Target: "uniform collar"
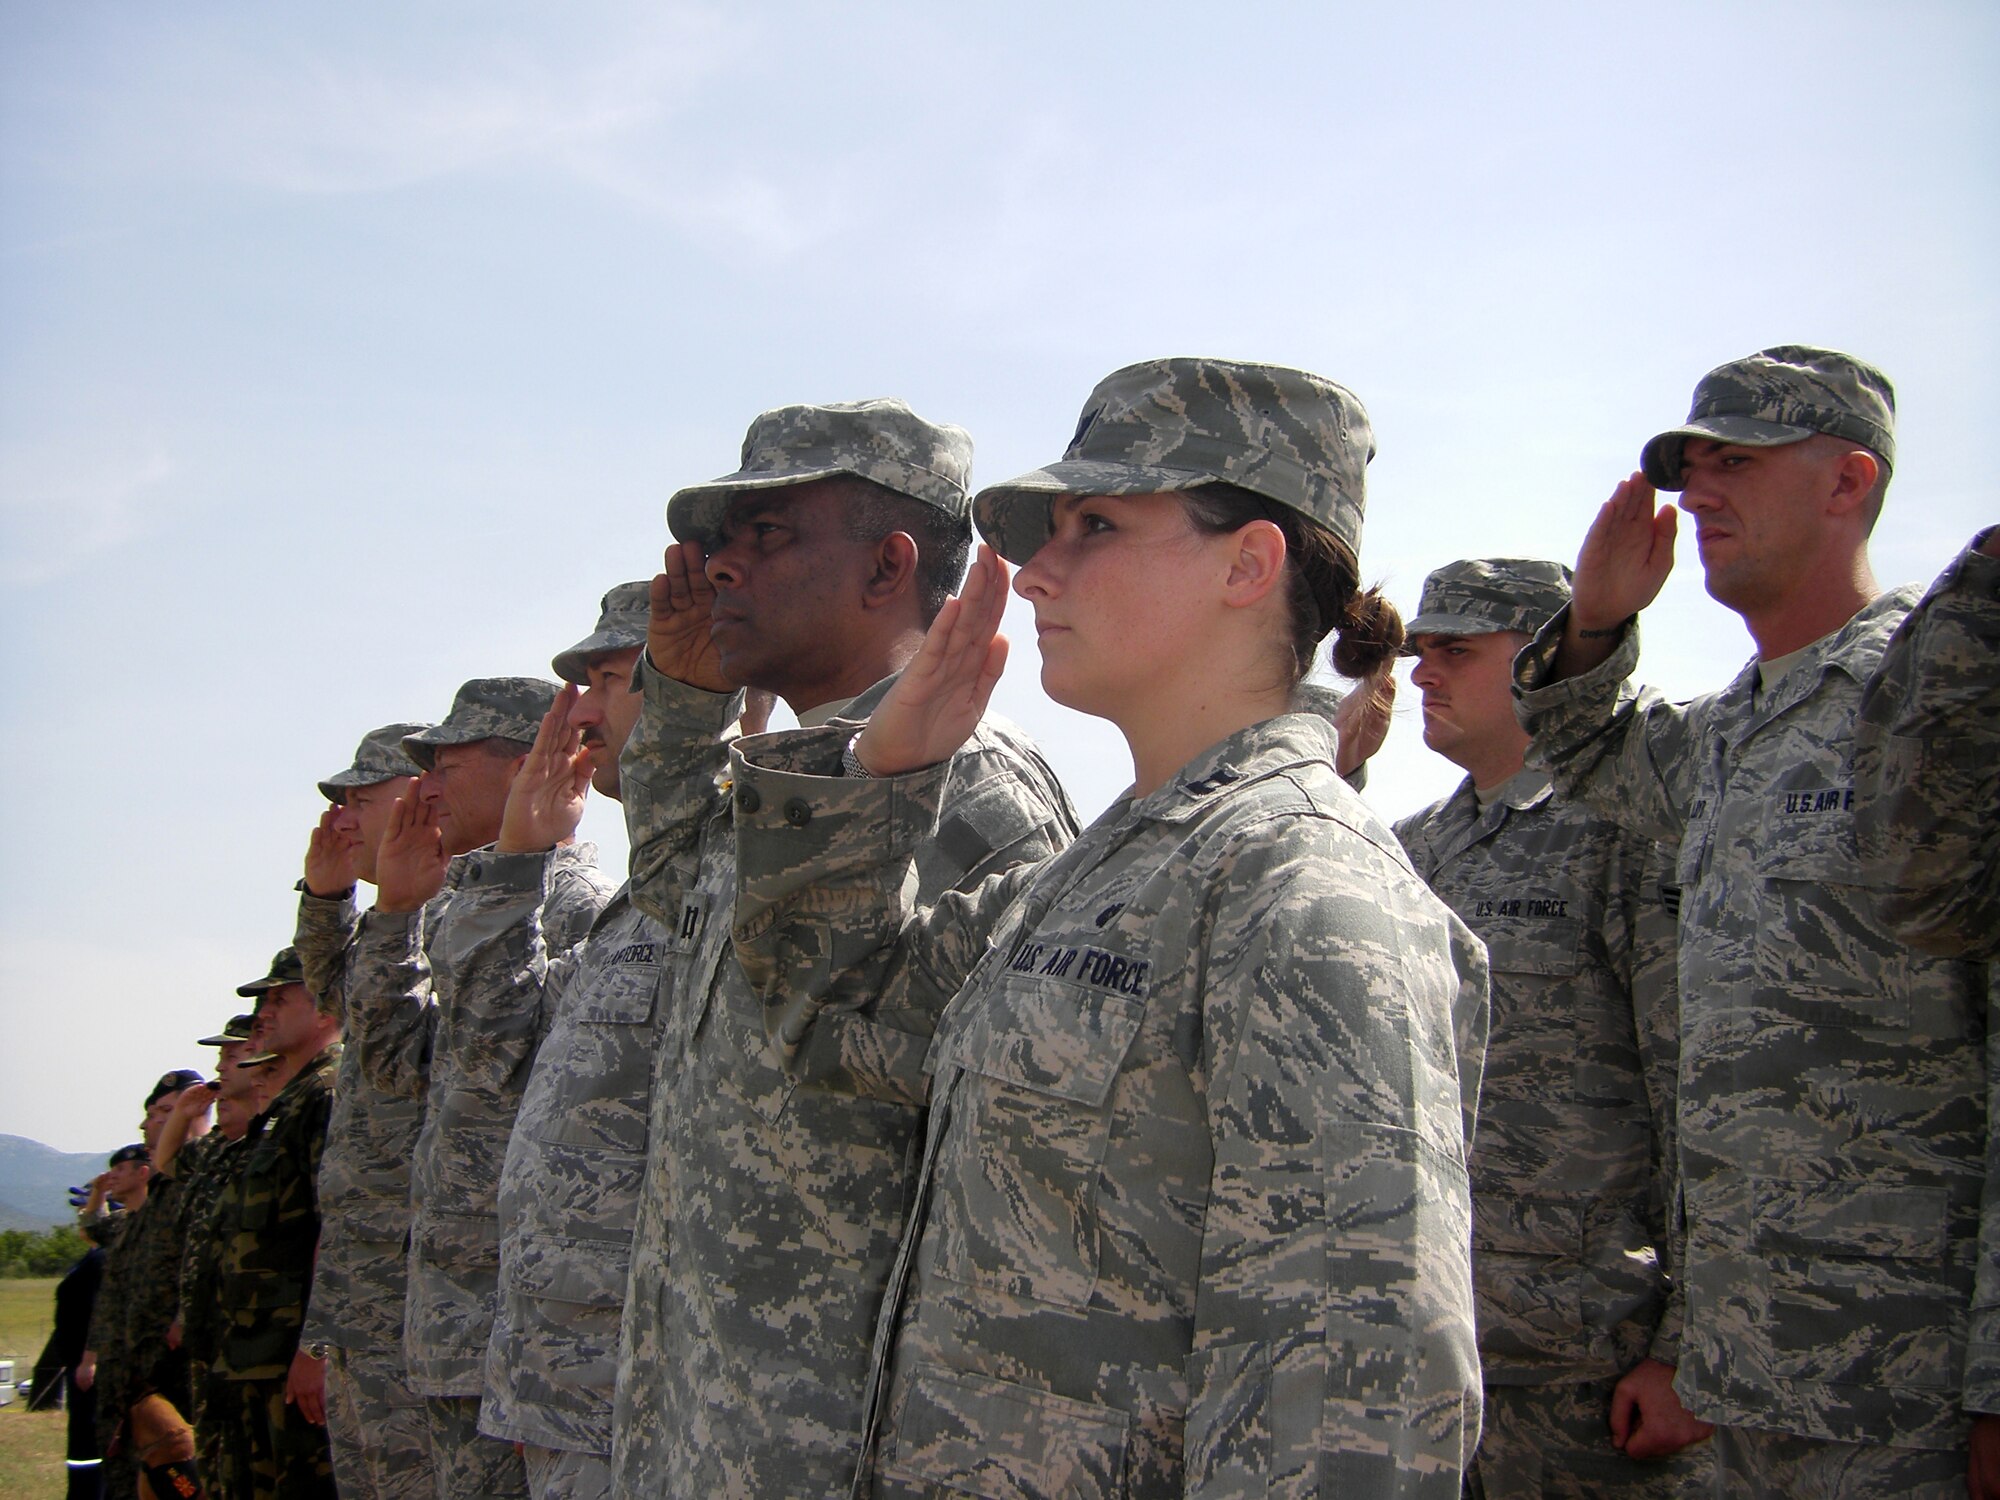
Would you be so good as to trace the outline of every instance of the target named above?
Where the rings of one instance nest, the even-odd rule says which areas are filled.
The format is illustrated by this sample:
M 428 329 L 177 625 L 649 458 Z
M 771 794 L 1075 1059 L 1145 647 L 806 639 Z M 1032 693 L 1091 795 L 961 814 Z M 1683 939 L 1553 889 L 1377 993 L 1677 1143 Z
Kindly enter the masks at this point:
M 1759 723 L 1778 717 L 1815 694 L 1823 677 L 1836 671 L 1858 682 L 1875 664 L 1889 636 L 1917 602 L 1922 590 L 1907 584 L 1881 593 L 1839 629 L 1802 649 L 1790 669 L 1765 693 L 1762 705 L 1756 705 L 1760 663 L 1754 657 L 1719 696 L 1729 709 L 1752 713 Z
M 1203 751 L 1154 792 L 1130 805 L 1131 816 L 1169 822 L 1185 821 L 1196 817 L 1210 804 L 1251 782 L 1265 779 L 1310 762 L 1334 763 L 1336 733 L 1326 718 L 1310 711 L 1289 713 L 1248 726 Z

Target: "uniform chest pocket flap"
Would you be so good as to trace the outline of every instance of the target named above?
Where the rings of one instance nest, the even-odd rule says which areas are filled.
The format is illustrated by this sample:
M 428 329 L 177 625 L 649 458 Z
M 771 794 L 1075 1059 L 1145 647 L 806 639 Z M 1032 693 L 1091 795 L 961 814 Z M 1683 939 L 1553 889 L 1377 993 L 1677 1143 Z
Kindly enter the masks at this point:
M 1585 924 L 1577 918 L 1564 916 L 1523 916 L 1482 924 L 1481 935 L 1487 946 L 1491 970 L 1498 972 L 1554 977 L 1574 976 L 1581 967 Z
M 663 972 L 656 958 L 658 943 L 646 941 L 628 945 L 624 952 L 642 948 L 648 951 L 642 959 L 614 962 L 579 979 L 588 986 L 588 991 L 576 1008 L 576 1022 L 585 1025 L 641 1025 L 652 1019 Z
M 965 1074 L 952 1083 L 952 1118 L 937 1160 L 932 1219 L 940 1274 L 1065 1308 L 1087 1306 L 1095 1286 L 1099 1260 L 1099 1188 L 1111 1130 L 1113 1087 L 1144 1016 L 1141 1001 L 1048 977 L 1010 976 L 983 998 L 969 1022 L 940 1040 L 941 1077 L 954 1067 Z
M 1757 868 L 1759 880 L 1755 966 L 1758 979 L 1786 990 L 1788 1012 L 1816 1025 L 1901 1029 L 1910 1025 L 1909 959 L 1904 947 L 1881 929 L 1873 906 L 1882 875 L 1865 865 L 1857 853 L 1845 789 L 1788 792 L 1767 811 Z
M 1143 1019 L 1144 1003 L 1083 985 L 1040 977 L 1008 976 L 939 1047 L 939 1062 L 1007 1084 L 1094 1108 L 1104 1104 Z

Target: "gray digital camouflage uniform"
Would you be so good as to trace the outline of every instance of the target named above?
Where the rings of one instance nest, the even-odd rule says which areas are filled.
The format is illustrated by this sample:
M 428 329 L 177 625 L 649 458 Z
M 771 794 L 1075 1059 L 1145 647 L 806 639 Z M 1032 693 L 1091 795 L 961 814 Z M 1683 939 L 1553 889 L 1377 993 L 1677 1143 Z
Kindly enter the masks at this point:
M 1989 530 L 1972 539 L 1893 636 L 1861 699 L 1855 760 L 1856 832 L 1861 858 L 1883 877 L 1876 908 L 1888 930 L 1924 951 L 1965 958 L 2000 959 L 2000 561 L 1976 550 L 1994 533 Z
M 865 1025 L 818 1034 L 833 1081 L 826 1089 L 798 1090 L 765 1040 L 764 1009 L 729 952 L 736 861 L 724 730 L 738 713 L 735 698 L 691 689 L 642 667 L 645 707 L 621 758 L 620 779 L 633 846 L 633 897 L 665 930 L 667 983 L 674 998 L 659 1060 L 618 1373 L 614 1466 L 619 1495 L 822 1496 L 842 1492 L 855 1474 L 871 1335 L 904 1216 L 923 1113 L 925 1036 Z M 926 899 L 1062 847 L 1077 827 L 1067 797 L 1031 742 L 1006 722 L 989 718 L 950 766 L 946 821 L 917 859 L 916 883 Z M 848 714 L 863 716 L 887 684 L 850 704 Z M 736 817 L 755 807 L 735 790 Z
M 528 1081 L 499 1180 L 500 1290 L 487 1357 L 481 1430 L 492 1436 L 609 1459 L 619 1331 L 641 1180 L 645 1169 L 654 1059 L 668 1011 L 662 991 L 663 934 L 619 889 L 589 934 L 567 957 L 550 960 L 540 925 L 546 858 L 519 854 L 489 861 L 484 879 L 461 890 L 461 899 L 479 901 L 491 938 L 465 963 L 466 982 L 496 995 L 508 988 L 535 993 L 552 1020 Z
M 1681 1314 L 1668 1282 L 1678 1011 L 1674 985 L 1672 854 L 1574 804 L 1555 801 L 1547 774 L 1529 771 L 1500 784 L 1482 810 L 1469 778 L 1448 797 L 1394 826 L 1417 872 L 1488 947 L 1493 1007 L 1471 1158 L 1474 1284 L 1487 1410 L 1476 1468 L 1487 1500 L 1520 1494 L 1682 1494 L 1701 1462 L 1697 1453 L 1662 1464 L 1628 1460 L 1609 1441 L 1610 1389 L 1616 1378 L 1645 1356 L 1676 1364 Z M 1575 1431 L 1545 1413 L 1576 1410 Z M 1542 1387 L 1580 1388 L 1550 1400 Z
M 436 1491 L 421 1397 L 410 1383 L 403 1352 L 410 1214 L 409 1165 L 423 1117 L 423 1096 L 377 1088 L 365 1061 L 378 1038 L 355 1036 L 343 1050 L 320 1168 L 321 1236 L 304 1338 L 328 1346 L 328 1413 L 336 1476 L 344 1495 L 379 1500 L 417 1500 Z M 329 900 L 301 893 L 294 941 L 310 988 L 324 1011 L 345 1020 L 352 1008 L 348 996 L 350 947 L 361 917 L 351 899 Z M 394 1072 L 415 1074 L 427 1065 L 428 1029 L 419 1027 L 399 1039 L 419 1055 L 403 1058 Z M 441 902 L 433 902 L 425 918 L 433 923 Z
M 481 879 L 491 849 L 453 857 L 434 924 L 423 913 L 366 912 L 359 923 L 348 966 L 349 1033 L 364 1050 L 363 1068 L 374 1088 L 424 1100 L 424 1118 L 411 1162 L 411 1225 L 404 1351 L 410 1382 L 424 1398 L 440 1497 L 526 1492 L 521 1462 L 508 1445 L 477 1435 L 477 1414 L 498 1283 L 497 1185 L 518 1099 L 547 1020 L 539 1004 L 486 1010 L 486 996 L 462 991 L 457 978 L 460 959 L 490 936 L 476 910 L 460 916 L 458 893 L 467 882 Z M 557 953 L 579 942 L 609 895 L 591 844 L 567 846 L 553 854 L 547 933 Z
M 1681 706 L 1620 690 L 1638 663 L 1637 626 L 1627 626 L 1610 658 L 1588 674 L 1551 682 L 1564 616 L 1552 621 L 1516 662 L 1517 707 L 1560 791 L 1647 836 L 1680 840 L 1680 1156 L 1686 1218 L 1686 1315 L 1677 1388 L 1692 1413 L 1714 1422 L 1840 1442 L 1940 1449 L 1964 1445 L 1970 1412 L 2000 1411 L 2000 1287 L 1978 1256 L 1982 1235 L 2000 1238 L 2000 1196 L 1988 1155 L 1992 1024 L 1985 968 L 1913 955 L 1874 914 L 1883 875 L 1857 852 L 1851 760 L 1860 691 L 1917 595 L 1906 588 L 1881 595 L 1840 630 L 1803 650 L 1782 678 L 1760 693 L 1755 662 L 1722 691 Z
M 736 945 L 792 1069 L 816 1088 L 917 1061 L 922 1046 L 830 1044 L 844 1034 L 893 1036 L 943 1011 L 929 1055 L 931 1118 L 910 1220 L 879 1326 L 870 1418 L 874 1493 L 1135 1496 L 1456 1494 L 1480 1427 L 1464 1149 L 1477 1101 L 1478 1059 L 1459 1056 L 1453 1014 L 1485 1008 L 1484 949 L 1414 875 L 1392 836 L 1333 772 L 1334 733 L 1316 715 L 1291 714 L 1245 729 L 1202 754 L 1152 795 L 1115 804 L 1060 855 L 919 911 L 907 864 L 939 813 L 937 769 L 881 781 L 836 779 L 838 736 L 809 731 L 743 741 L 736 759 L 740 861 Z

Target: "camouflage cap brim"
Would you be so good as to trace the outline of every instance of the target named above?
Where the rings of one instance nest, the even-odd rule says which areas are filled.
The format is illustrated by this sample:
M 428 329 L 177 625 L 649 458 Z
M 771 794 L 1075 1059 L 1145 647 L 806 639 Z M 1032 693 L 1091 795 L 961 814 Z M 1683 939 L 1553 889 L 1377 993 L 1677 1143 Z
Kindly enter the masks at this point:
M 444 721 L 401 739 L 402 751 L 424 772 L 434 768 L 437 749 L 501 739 L 525 746 L 534 742 L 542 721 L 561 690 L 557 683 L 526 677 L 476 678 L 461 686 Z
M 444 725 L 439 725 L 405 739 L 402 743 L 404 751 L 423 773 L 434 769 L 436 751 L 439 747 L 474 743 L 493 737 L 490 731 L 457 729 Z
M 731 475 L 719 480 L 683 488 L 670 497 L 666 513 L 669 530 L 676 540 L 706 543 L 717 536 L 729 504 L 740 495 L 795 486 L 852 473 L 836 466 L 767 473 Z
M 563 681 L 582 687 L 589 686 L 588 667 L 593 659 L 612 652 L 633 649 L 645 645 L 646 636 L 643 629 L 636 631 L 608 629 L 597 631 L 552 659 L 552 668 Z
M 254 1018 L 251 1014 L 244 1013 L 232 1016 L 217 1034 L 198 1039 L 195 1045 L 204 1046 L 219 1046 L 234 1043 L 242 1043 L 248 1041 Z
M 1648 481 L 1658 490 L 1676 491 L 1683 488 L 1682 467 L 1684 442 L 1690 438 L 1706 438 L 1721 442 L 1755 447 L 1784 446 L 1815 436 L 1815 429 L 1734 415 L 1718 415 L 1698 419 L 1654 437 L 1642 449 L 1641 468 Z
M 420 722 L 403 722 L 380 727 L 365 735 L 348 767 L 317 783 L 318 789 L 333 804 L 343 804 L 346 790 L 418 774 L 420 770 L 402 747 L 404 739 L 430 727 Z
M 1064 460 L 981 490 L 974 501 L 972 518 L 983 540 L 1016 567 L 1026 562 L 1050 537 L 1053 500 L 1059 496 L 1126 496 L 1182 492 L 1216 482 L 1214 474 L 1164 466 L 1132 465 L 1100 460 Z
M 271 991 L 288 985 L 305 983 L 302 963 L 295 947 L 287 946 L 275 955 L 265 975 L 238 987 L 236 992 L 240 997 L 254 998 L 260 1003 L 264 995 Z
M 900 465 L 877 458 L 866 475 L 854 468 L 840 466 L 800 469 L 774 473 L 743 473 L 676 491 L 667 504 L 667 524 L 676 541 L 706 543 L 718 536 L 729 505 L 742 495 L 784 489 L 837 477 L 863 478 L 951 513 L 950 507 L 938 504 L 929 492 L 950 481 L 914 465 Z
M 1419 614 L 1405 625 L 1406 642 L 1400 654 L 1413 657 L 1419 654 L 1414 638 L 1421 636 L 1473 636 L 1492 633 L 1497 633 L 1517 627 L 1469 616 L 1444 613 Z
M 676 491 L 667 505 L 669 531 L 679 540 L 708 543 L 717 536 L 730 503 L 740 497 L 843 476 L 861 479 L 937 508 L 962 523 L 967 513 L 967 486 L 972 456 L 971 438 L 961 427 L 927 421 L 898 398 L 872 398 L 861 401 L 781 406 L 758 414 L 747 429 L 736 472 Z
M 343 803 L 347 791 L 355 788 L 375 785 L 404 776 L 417 774 L 422 768 L 412 761 L 412 770 L 385 775 L 350 768 L 315 784 L 325 800 L 337 805 Z

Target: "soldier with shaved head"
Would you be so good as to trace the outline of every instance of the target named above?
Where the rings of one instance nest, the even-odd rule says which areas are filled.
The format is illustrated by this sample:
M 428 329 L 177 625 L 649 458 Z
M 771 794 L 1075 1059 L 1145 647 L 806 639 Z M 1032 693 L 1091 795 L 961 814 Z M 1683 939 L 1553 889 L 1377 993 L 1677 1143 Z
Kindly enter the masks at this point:
M 1524 766 L 1528 737 L 1515 720 L 1510 693 L 1512 657 L 1569 599 L 1569 569 L 1550 561 L 1499 558 L 1456 561 L 1429 574 L 1405 646 L 1422 699 L 1425 743 L 1467 773 L 1454 793 L 1395 825 L 1417 871 L 1488 947 L 1493 1002 L 1476 1137 L 1471 1150 L 1475 1298 L 1486 1406 L 1474 1480 L 1486 1500 L 1550 1496 L 1675 1496 L 1699 1492 L 1703 1454 L 1674 1455 L 1707 1434 L 1671 1397 L 1633 1413 L 1614 1399 L 1614 1383 L 1644 1361 L 1671 1376 L 1683 1313 L 1668 1284 L 1678 1012 L 1675 993 L 1672 859 L 1653 842 L 1555 797 L 1547 773 Z
M 1988 1141 L 2000 1064 L 1986 965 L 1912 952 L 1878 909 L 1887 870 L 1862 855 L 1853 764 L 1862 691 L 1920 591 L 1878 588 L 1866 550 L 1895 463 L 1894 392 L 1881 370 L 1839 351 L 1787 344 L 1717 367 L 1698 383 L 1688 421 L 1654 437 L 1592 525 L 1578 559 L 1571 605 L 1540 632 L 1514 665 L 1520 712 L 1559 791 L 1642 835 L 1679 840 L 1680 1170 L 1686 1217 L 1686 1322 L 1674 1387 L 1693 1415 L 1714 1424 L 1719 1484 L 1731 1493 L 1952 1497 L 2000 1495 L 2000 1298 L 1989 1251 L 2000 1231 L 2000 1158 Z M 1726 688 L 1680 705 L 1625 687 L 1638 659 L 1637 615 L 1656 597 L 1673 563 L 1676 511 L 1655 508 L 1655 489 L 1679 490 L 1711 596 L 1743 618 L 1757 655 Z

